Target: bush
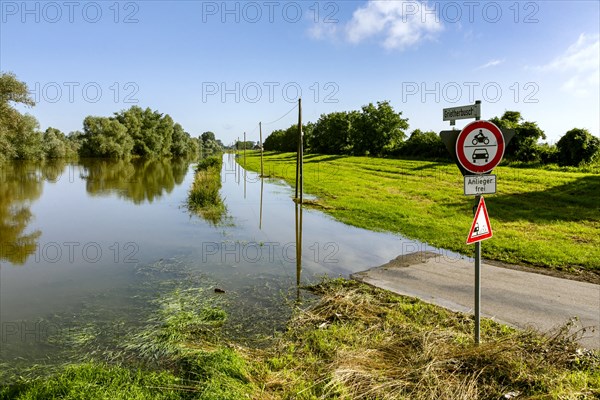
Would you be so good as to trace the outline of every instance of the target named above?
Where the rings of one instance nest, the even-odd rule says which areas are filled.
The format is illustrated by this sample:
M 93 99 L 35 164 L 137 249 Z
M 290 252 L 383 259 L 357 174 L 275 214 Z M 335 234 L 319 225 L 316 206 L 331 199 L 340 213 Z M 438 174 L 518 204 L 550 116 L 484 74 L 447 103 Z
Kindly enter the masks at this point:
M 558 161 L 560 165 L 567 166 L 579 166 L 583 164 L 589 164 L 599 157 L 600 151 L 600 139 L 590 134 L 586 129 L 574 128 L 567 132 L 558 142 L 556 146 L 558 150 Z
M 192 211 L 198 214 L 213 224 L 217 224 L 222 220 L 226 213 L 226 207 L 220 195 L 221 183 L 221 174 L 222 158 L 219 156 L 211 156 L 199 162 L 196 170 L 196 174 L 188 198 L 188 208 Z
M 198 162 L 196 169 L 196 171 L 205 171 L 209 169 L 210 168 L 214 168 L 218 170 L 219 174 L 222 166 L 222 158 L 219 154 L 218 156 L 211 156 L 203 159 Z
M 433 158 L 448 158 L 449 155 L 445 147 L 438 134 L 432 131 L 424 132 L 423 132 L 418 129 L 412 132 L 410 137 L 407 141 L 402 143 L 393 153 L 394 155 L 409 156 L 414 156 L 420 159 Z
M 558 162 L 558 150 L 556 145 L 550 145 L 545 143 L 537 146 L 537 151 L 538 157 L 542 164 L 552 164 Z

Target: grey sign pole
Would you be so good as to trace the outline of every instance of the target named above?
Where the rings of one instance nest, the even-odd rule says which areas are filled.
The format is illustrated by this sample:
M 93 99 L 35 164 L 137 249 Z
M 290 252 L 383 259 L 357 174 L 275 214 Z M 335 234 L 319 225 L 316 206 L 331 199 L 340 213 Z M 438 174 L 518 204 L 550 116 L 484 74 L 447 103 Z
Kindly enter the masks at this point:
M 475 280 L 474 285 L 475 289 L 474 294 L 474 303 L 475 307 L 474 314 L 474 340 L 476 344 L 480 344 L 480 314 L 481 292 L 481 241 L 477 241 L 475 244 Z M 480 194 L 476 198 L 476 207 L 479 205 L 481 198 Z M 476 213 L 476 208 L 474 210 Z
M 475 271 L 474 273 L 475 277 L 474 288 L 475 286 L 474 297 L 474 303 L 475 307 L 474 314 L 474 341 L 477 346 L 480 342 L 480 314 L 481 292 L 481 241 L 477 241 L 475 244 Z M 476 196 L 475 213 L 481 200 L 481 194 Z M 480 120 L 480 114 L 476 116 L 475 120 Z M 476 103 L 480 108 L 480 101 L 476 101 Z

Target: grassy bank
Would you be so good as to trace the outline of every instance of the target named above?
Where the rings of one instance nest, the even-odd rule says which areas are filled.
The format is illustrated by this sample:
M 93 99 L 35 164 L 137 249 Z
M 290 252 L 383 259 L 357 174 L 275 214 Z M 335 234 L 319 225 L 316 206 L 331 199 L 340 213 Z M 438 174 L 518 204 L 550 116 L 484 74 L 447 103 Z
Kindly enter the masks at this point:
M 132 355 L 137 355 L 135 364 L 127 366 L 94 362 L 71 366 L 51 378 L 23 380 L 0 388 L 0 399 L 244 399 L 497 399 L 510 393 L 526 398 L 570 399 L 591 398 L 600 395 L 600 359 L 599 354 L 581 350 L 560 332 L 551 337 L 543 337 L 531 332 L 517 331 L 488 320 L 482 320 L 482 346 L 473 346 L 471 338 L 473 325 L 471 317 L 351 281 L 338 279 L 324 282 L 308 289 L 316 298 L 290 320 L 287 330 L 276 337 L 270 347 L 260 350 L 239 347 L 228 343 L 217 333 L 226 316 L 204 291 L 179 291 L 161 299 L 161 307 L 151 325 L 139 335 L 127 340 Z
M 221 188 L 221 178 L 222 158 L 219 153 L 218 155 L 208 157 L 202 160 L 197 164 L 195 177 L 188 196 L 188 208 L 212 223 L 216 224 L 222 220 L 226 213 L 226 207 L 220 195 L 219 191 Z
M 304 191 L 318 197 L 316 205 L 342 222 L 368 229 L 398 233 L 443 248 L 471 255 L 473 248 L 464 244 L 472 221 L 473 197 L 463 195 L 463 179 L 456 166 L 450 163 L 341 156 L 306 155 L 304 167 Z M 485 196 L 495 236 L 482 245 L 483 258 L 517 264 L 538 266 L 570 271 L 583 269 L 600 272 L 600 175 L 592 173 L 505 167 L 499 167 L 494 171 L 498 181 L 497 194 Z M 283 178 L 293 186 L 295 179 L 295 153 L 268 153 L 265 158 L 265 175 Z M 255 171 L 261 170 L 259 152 L 248 152 L 247 167 Z

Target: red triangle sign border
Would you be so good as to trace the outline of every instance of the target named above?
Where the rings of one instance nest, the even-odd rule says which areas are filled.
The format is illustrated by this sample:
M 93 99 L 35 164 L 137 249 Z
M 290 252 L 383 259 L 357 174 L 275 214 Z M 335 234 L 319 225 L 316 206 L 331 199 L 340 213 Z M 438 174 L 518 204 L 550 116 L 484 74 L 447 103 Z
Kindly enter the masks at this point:
M 470 244 L 487 239 L 491 238 L 493 235 L 492 228 L 490 223 L 488 214 L 487 210 L 483 196 L 481 196 L 475 215 L 468 237 L 466 243 Z M 489 232 L 485 234 L 478 236 L 473 236 L 479 215 L 482 211 L 483 212 L 488 229 L 489 227 Z

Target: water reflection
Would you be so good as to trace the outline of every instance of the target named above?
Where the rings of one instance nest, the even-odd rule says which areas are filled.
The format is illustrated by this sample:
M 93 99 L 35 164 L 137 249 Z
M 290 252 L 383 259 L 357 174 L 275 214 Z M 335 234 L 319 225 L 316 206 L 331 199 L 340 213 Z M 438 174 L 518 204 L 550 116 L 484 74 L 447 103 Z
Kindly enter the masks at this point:
M 260 207 L 259 216 L 259 230 L 262 230 L 263 209 L 263 205 L 264 187 L 264 179 L 261 175 L 260 180 L 261 180 L 260 199 L 260 204 L 259 209 Z
M 296 293 L 297 301 L 300 301 L 300 289 L 302 266 L 302 241 L 303 235 L 302 231 L 303 219 L 303 205 L 296 202 L 295 205 L 295 223 L 296 257 Z
M 26 232 L 28 226 L 33 217 L 30 207 L 32 202 L 36 200 L 41 196 L 43 187 L 43 171 L 50 172 L 53 168 L 40 170 L 40 166 L 32 163 L 22 162 L 4 163 L 0 170 L 0 261 L 7 261 L 16 265 L 23 265 L 29 256 L 35 252 L 37 244 L 37 240 L 42 233 L 38 230 Z
M 190 162 L 183 159 L 138 159 L 130 161 L 122 160 L 105 160 L 89 159 L 81 161 L 82 171 L 80 177 L 86 181 L 86 189 L 89 194 L 101 196 L 115 193 L 120 197 L 131 201 L 136 204 L 140 204 L 146 201 L 150 203 L 164 194 L 172 191 L 175 186 L 182 183 Z

